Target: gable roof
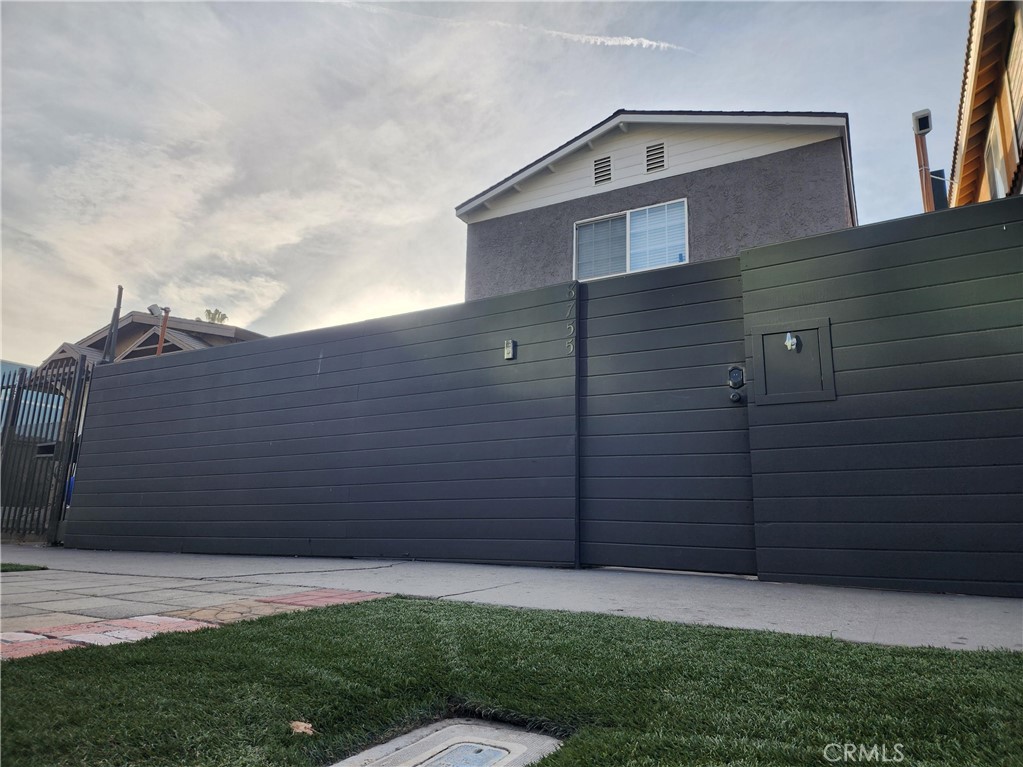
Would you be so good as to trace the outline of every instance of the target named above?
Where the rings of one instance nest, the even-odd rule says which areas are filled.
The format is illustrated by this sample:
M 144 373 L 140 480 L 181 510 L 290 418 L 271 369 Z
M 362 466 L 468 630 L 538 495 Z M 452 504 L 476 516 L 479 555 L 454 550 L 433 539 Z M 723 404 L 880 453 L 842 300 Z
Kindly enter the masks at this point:
M 98 350 L 87 346 L 65 342 L 42 362 L 38 367 L 43 368 L 55 359 L 59 359 L 84 357 L 89 364 L 94 365 L 98 363 L 102 358 L 102 350 Z
M 148 356 L 155 353 L 160 333 L 158 327 L 152 327 L 144 332 L 129 346 L 116 356 L 118 361 L 143 356 Z M 189 351 L 206 348 L 210 348 L 210 344 L 198 337 L 172 329 L 169 326 L 165 333 L 164 353 L 176 346 L 180 351 Z M 140 350 L 144 354 L 135 354 Z
M 261 334 L 239 327 L 171 316 L 168 320 L 168 330 L 179 330 L 185 333 L 222 337 L 235 340 L 253 340 L 266 337 Z M 162 321 L 162 316 L 156 316 L 147 312 L 131 311 L 121 317 L 118 322 L 118 328 L 122 329 L 131 324 L 148 325 L 158 328 Z M 106 325 L 78 342 L 81 346 L 92 346 L 104 342 L 110 325 Z
M 170 316 L 164 344 L 174 346 L 183 351 L 199 350 L 217 345 L 264 338 L 261 334 L 239 327 Z M 117 356 L 115 362 L 130 358 L 133 353 L 148 345 L 147 353 L 134 356 L 147 356 L 155 351 L 162 316 L 155 316 L 147 312 L 131 311 L 117 320 L 121 341 L 129 341 Z M 106 325 L 75 343 L 65 342 L 41 363 L 40 368 L 55 360 L 70 358 L 84 358 L 91 366 L 101 361 L 110 325 Z
M 846 174 L 854 224 L 856 214 L 847 113 L 823 112 L 711 111 L 645 111 L 620 109 L 595 125 L 564 143 L 555 149 L 455 207 L 455 214 L 461 218 L 480 207 L 485 206 L 499 195 L 516 188 L 517 184 L 552 167 L 555 163 L 584 148 L 592 148 L 592 141 L 614 130 L 627 131 L 629 124 L 703 125 L 743 124 L 748 125 L 831 126 L 840 128 L 846 159 Z

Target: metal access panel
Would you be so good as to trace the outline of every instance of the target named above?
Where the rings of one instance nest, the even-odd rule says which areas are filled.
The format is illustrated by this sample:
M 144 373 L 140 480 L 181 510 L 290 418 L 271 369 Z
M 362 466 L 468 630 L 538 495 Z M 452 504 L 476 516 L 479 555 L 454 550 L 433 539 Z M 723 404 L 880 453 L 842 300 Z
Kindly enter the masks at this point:
M 737 258 L 668 268 L 583 284 L 582 354 L 580 361 L 580 548 L 582 564 L 749 574 L 755 573 L 752 499 L 745 383 L 742 293 Z
M 756 391 L 756 401 L 758 405 L 835 400 L 835 390 L 830 328 L 830 320 L 826 318 L 796 319 L 786 322 L 752 328 L 751 332 Z
M 506 749 L 492 746 L 485 743 L 470 742 L 457 744 L 450 747 L 443 752 L 421 763 L 421 767 L 492 767 L 508 756 L 510 752 Z
M 1011 597 L 1023 597 L 1023 417 L 1023 334 L 1019 331 L 1023 309 L 1023 197 L 1013 197 L 750 250 L 741 254 L 745 312 L 751 338 L 754 373 L 756 396 L 749 406 L 759 578 L 769 580 Z M 807 330 L 819 327 L 822 351 L 825 326 L 831 339 L 835 395 L 811 401 L 803 375 L 812 365 L 784 347 L 785 333 L 803 336 L 804 349 L 813 346 Z

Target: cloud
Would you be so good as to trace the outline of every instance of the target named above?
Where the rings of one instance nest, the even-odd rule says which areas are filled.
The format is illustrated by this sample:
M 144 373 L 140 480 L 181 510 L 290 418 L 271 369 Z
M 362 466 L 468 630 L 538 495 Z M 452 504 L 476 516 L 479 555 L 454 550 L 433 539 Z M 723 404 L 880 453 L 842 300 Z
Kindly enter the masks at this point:
M 888 173 L 890 136 L 908 125 L 908 112 L 928 105 L 940 130 L 942 98 L 924 76 L 941 54 L 961 49 L 966 21 L 940 4 L 870 6 L 885 22 L 853 5 L 691 3 L 484 3 L 375 5 L 243 3 L 3 4 L 3 355 L 25 362 L 39 361 L 63 341 L 83 337 L 108 321 L 117 283 L 125 285 L 125 308 L 170 304 L 178 316 L 195 316 L 213 305 L 261 333 L 276 334 L 460 300 L 464 280 L 465 226 L 452 214 L 455 206 L 618 109 L 825 109 L 851 112 L 856 182 L 862 190 L 886 190 L 875 211 L 894 210 L 901 176 Z M 911 85 L 895 59 L 901 49 L 916 57 Z M 881 46 L 869 44 L 874 28 L 887 29 Z M 864 113 L 885 128 L 867 131 Z M 916 194 L 912 168 L 902 185 Z M 902 32 L 922 28 L 919 43 Z

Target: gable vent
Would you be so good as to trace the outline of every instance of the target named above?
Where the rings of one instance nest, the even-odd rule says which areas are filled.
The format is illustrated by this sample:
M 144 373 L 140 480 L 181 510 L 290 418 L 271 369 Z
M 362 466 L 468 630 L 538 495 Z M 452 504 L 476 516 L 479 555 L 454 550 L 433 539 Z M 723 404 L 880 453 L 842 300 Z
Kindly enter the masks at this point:
M 665 147 L 663 142 L 655 144 L 646 147 L 646 171 L 648 173 L 664 169 L 665 167 Z
M 611 169 L 611 158 L 608 156 L 594 160 L 594 184 L 599 184 L 608 182 L 612 180 Z

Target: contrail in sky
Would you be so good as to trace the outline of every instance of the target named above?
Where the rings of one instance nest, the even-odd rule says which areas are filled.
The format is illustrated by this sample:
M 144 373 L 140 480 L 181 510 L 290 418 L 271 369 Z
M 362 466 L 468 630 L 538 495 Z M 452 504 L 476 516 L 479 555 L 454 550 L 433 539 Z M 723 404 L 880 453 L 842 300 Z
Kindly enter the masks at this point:
M 494 20 L 459 20 L 418 14 L 358 2 L 342 3 L 368 12 L 394 16 L 411 16 L 453 26 L 461 26 L 482 25 L 544 35 L 572 42 L 589 45 L 615 47 L 628 47 L 662 51 L 679 51 L 697 55 L 695 51 L 672 43 L 628 36 L 598 35 L 568 32 L 505 22 Z
M 619 47 L 632 47 L 657 50 L 675 50 L 690 53 L 696 53 L 687 48 L 667 42 L 624 36 L 595 35 L 566 32 L 522 25 L 514 25 L 503 22 L 492 21 L 487 23 L 494 26 L 513 28 L 528 32 L 537 32 L 546 35 L 574 42 L 592 45 Z

